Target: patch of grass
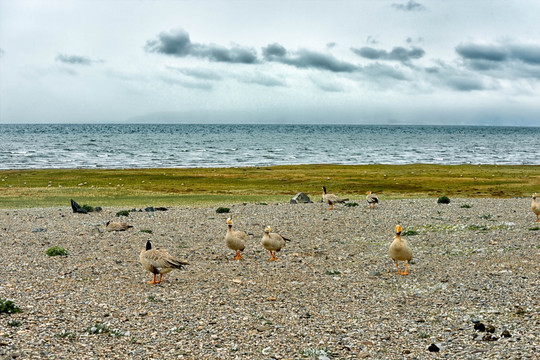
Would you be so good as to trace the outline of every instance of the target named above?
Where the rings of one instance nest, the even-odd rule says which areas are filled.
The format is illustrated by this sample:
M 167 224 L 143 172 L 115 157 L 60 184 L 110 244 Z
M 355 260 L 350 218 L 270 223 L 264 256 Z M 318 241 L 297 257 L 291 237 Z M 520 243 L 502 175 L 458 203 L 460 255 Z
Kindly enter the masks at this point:
M 359 204 L 355 202 L 347 202 L 349 203 L 345 203 L 344 206 L 349 207 L 355 207 L 359 206 Z
M 336 275 L 340 275 L 341 273 L 341 272 L 336 270 L 332 271 L 330 270 L 326 270 L 325 273 L 325 275 L 336 276 Z
M 145 233 L 152 234 L 153 231 L 149 229 L 141 229 L 140 232 Z
M 412 230 L 412 229 L 410 230 L 402 231 L 402 236 L 414 236 L 419 235 L 419 232 L 416 230 Z
M 442 204 L 449 204 L 451 199 L 446 196 L 442 196 L 437 199 L 437 203 Z
M 67 339 L 71 339 L 75 338 L 75 335 L 69 332 L 67 332 L 64 328 L 61 332 L 54 335 L 56 338 Z
M 13 327 L 17 327 L 21 325 L 20 321 L 14 320 L 10 320 L 7 322 L 8 326 Z
M 230 211 L 230 209 L 226 207 L 219 207 L 216 209 L 216 213 L 229 213 Z
M 147 299 L 149 300 L 147 301 L 154 302 L 163 302 L 163 300 L 157 298 L 153 295 L 148 295 Z
M 486 231 L 490 230 L 488 226 L 483 225 L 469 224 L 471 225 L 467 225 L 466 229 L 468 230 L 475 231 Z
M 444 194 L 448 196 L 486 198 L 508 198 L 527 195 L 535 192 L 540 178 L 540 167 L 536 165 L 443 165 L 421 164 L 395 165 L 290 165 L 266 167 L 143 169 L 50 169 L 0 170 L 1 184 L 0 201 L 2 208 L 25 208 L 65 206 L 73 197 L 84 203 L 98 203 L 102 206 L 137 207 L 151 203 L 157 206 L 188 206 L 227 205 L 246 202 L 288 202 L 291 196 L 300 191 L 310 195 L 320 193 L 321 184 L 328 183 L 327 174 L 332 173 L 331 187 L 333 192 L 345 195 L 359 195 L 369 188 L 384 188 L 385 198 L 432 198 Z M 77 186 L 85 181 L 90 186 Z M 364 174 L 360 179 L 358 173 Z M 186 185 L 178 187 L 178 183 Z
M 480 216 L 481 219 L 490 220 L 492 219 L 493 215 L 489 214 L 485 214 Z
M 20 313 L 22 310 L 18 307 L 10 300 L 6 300 L 2 298 L 0 298 L 0 313 L 5 313 L 9 314 Z
M 116 214 L 117 217 L 123 216 L 127 216 L 125 217 L 129 216 L 129 211 L 127 210 L 120 210 L 122 211 L 118 211 Z
M 251 312 L 252 317 L 254 317 L 256 319 L 261 320 L 263 321 L 265 325 L 273 325 L 273 324 L 270 320 L 266 319 L 263 315 L 260 315 L 254 312 Z
M 53 246 L 46 250 L 46 255 L 51 256 L 64 256 L 68 255 L 68 252 L 62 247 L 57 246 Z
M 105 324 L 97 323 L 87 328 L 86 331 L 89 334 L 109 334 L 114 337 L 118 337 L 123 336 L 123 334 L 117 330 L 108 328 Z
M 82 206 L 82 209 L 86 210 L 88 212 L 94 212 L 95 210 L 95 208 L 89 205 L 86 205 L 86 204 Z
M 459 207 L 461 208 L 471 208 L 473 207 L 469 204 L 464 204 Z
M 532 231 L 536 231 L 540 230 L 540 227 L 536 226 L 537 227 L 529 228 L 528 230 Z
M 257 202 L 256 205 L 268 205 L 268 203 L 264 202 Z
M 431 336 L 427 333 L 423 332 L 419 332 L 419 336 L 421 339 L 425 339 L 430 337 Z

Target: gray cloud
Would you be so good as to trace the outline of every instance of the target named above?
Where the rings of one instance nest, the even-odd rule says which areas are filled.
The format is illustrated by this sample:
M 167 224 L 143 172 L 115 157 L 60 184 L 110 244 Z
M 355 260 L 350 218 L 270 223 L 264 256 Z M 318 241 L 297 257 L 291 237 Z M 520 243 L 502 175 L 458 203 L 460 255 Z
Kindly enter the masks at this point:
M 228 48 L 218 45 L 212 44 L 209 45 L 191 42 L 189 34 L 182 29 L 167 32 L 162 32 L 153 40 L 148 40 L 144 48 L 146 52 L 157 53 L 173 56 L 180 57 L 192 56 L 202 58 L 206 58 L 210 61 L 219 62 L 247 64 L 252 64 L 257 62 L 257 56 L 255 50 L 248 48 L 239 46 L 235 46 Z
M 474 73 L 448 65 L 441 61 L 437 62 L 439 66 L 429 67 L 425 69 L 425 72 L 433 83 L 455 90 L 468 92 L 466 91 L 484 90 L 488 89 L 484 82 Z
M 62 63 L 74 65 L 85 65 L 87 66 L 97 62 L 104 62 L 101 60 L 93 60 L 88 57 L 74 55 L 58 54 L 55 60 Z
M 263 86 L 268 87 L 277 87 L 287 85 L 280 79 L 272 76 L 261 74 L 256 74 L 252 75 L 244 75 L 237 79 L 241 82 L 249 84 L 254 84 Z
M 467 43 L 458 45 L 454 50 L 460 55 L 464 62 L 465 67 L 471 70 L 481 72 L 486 75 L 501 79 L 536 78 L 540 78 L 540 45 L 532 44 L 519 44 L 515 43 L 493 44 L 488 45 L 484 44 Z
M 426 9 L 423 5 L 412 0 L 409 0 L 407 3 L 403 4 L 399 4 L 395 3 L 391 6 L 397 9 L 397 10 L 406 11 L 423 11 Z
M 457 53 L 461 56 L 466 59 L 478 60 L 499 61 L 506 61 L 508 58 L 508 51 L 501 46 L 493 45 L 469 44 L 460 44 L 455 49 Z
M 402 72 L 397 69 L 393 67 L 382 64 L 376 63 L 378 64 L 373 64 L 366 66 L 362 69 L 362 73 L 376 79 L 383 77 L 390 78 L 396 80 L 407 80 L 406 76 Z
M 200 82 L 186 81 L 174 78 L 162 76 L 160 80 L 169 85 L 178 86 L 191 89 L 205 90 L 208 91 L 213 89 L 213 87 L 210 83 L 206 82 Z
M 268 61 L 273 61 L 297 67 L 298 68 L 311 68 L 330 71 L 333 72 L 348 72 L 348 73 L 357 71 L 357 66 L 337 59 L 330 54 L 328 54 L 302 49 L 295 52 L 288 52 L 282 45 L 275 43 L 267 46 L 262 49 L 263 57 Z
M 379 41 L 374 37 L 370 35 L 366 39 L 366 43 L 374 45 L 379 43 Z
M 210 70 L 193 69 L 183 68 L 179 68 L 168 66 L 166 67 L 169 69 L 175 71 L 189 77 L 196 78 L 196 79 L 214 81 L 223 79 L 222 78 L 222 76 L 221 76 L 215 72 Z
M 469 60 L 479 60 L 495 62 L 505 62 L 513 60 L 517 60 L 532 65 L 540 65 L 540 45 L 522 44 L 490 45 L 469 43 L 458 45 L 455 50 L 462 58 Z
M 405 63 L 413 60 L 422 58 L 426 52 L 423 49 L 415 47 L 408 49 L 401 47 L 395 47 L 389 52 L 382 50 L 377 49 L 370 47 L 363 47 L 359 49 L 355 48 L 351 48 L 351 51 L 360 56 L 369 59 L 376 60 L 399 61 Z

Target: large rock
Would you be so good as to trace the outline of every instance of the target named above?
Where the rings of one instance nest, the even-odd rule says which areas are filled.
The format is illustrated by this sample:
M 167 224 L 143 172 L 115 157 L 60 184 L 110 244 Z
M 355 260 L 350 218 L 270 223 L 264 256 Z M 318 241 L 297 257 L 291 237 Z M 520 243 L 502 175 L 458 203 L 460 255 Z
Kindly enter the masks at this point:
M 71 200 L 71 206 L 72 208 L 74 213 L 81 213 L 85 214 L 88 212 L 84 209 L 72 199 Z
M 291 204 L 306 203 L 312 203 L 312 202 L 308 196 L 304 193 L 302 192 L 300 192 L 296 194 L 290 201 Z

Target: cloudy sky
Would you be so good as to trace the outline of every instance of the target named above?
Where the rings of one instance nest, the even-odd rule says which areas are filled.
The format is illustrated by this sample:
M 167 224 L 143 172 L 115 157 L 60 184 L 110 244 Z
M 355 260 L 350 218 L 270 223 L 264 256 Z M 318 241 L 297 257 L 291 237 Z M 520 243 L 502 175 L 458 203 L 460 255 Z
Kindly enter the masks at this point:
M 412 124 L 540 125 L 540 0 L 469 0 L 281 0 L 201 0 L 197 1 L 131 0 L 0 0 L 0 123 L 201 122 Z

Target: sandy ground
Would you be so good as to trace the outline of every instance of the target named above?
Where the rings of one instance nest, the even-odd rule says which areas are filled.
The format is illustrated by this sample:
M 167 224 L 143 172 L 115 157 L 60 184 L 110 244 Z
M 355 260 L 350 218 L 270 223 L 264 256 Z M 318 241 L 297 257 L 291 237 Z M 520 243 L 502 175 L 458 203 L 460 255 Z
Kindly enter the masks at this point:
M 0 358 L 12 359 L 394 359 L 537 359 L 540 348 L 540 319 L 539 280 L 540 232 L 528 199 L 454 199 L 449 205 L 437 204 L 436 199 L 383 201 L 377 209 L 369 210 L 361 198 L 358 207 L 337 206 L 330 212 L 324 204 L 231 204 L 231 214 L 216 214 L 216 208 L 171 208 L 167 211 L 132 212 L 128 217 L 116 218 L 116 212 L 125 209 L 105 208 L 101 213 L 75 214 L 68 208 L 0 210 L 0 242 L 1 246 L 0 298 L 12 300 L 23 312 L 15 314 L 0 314 Z M 158 247 L 168 248 L 171 254 L 190 263 L 185 270 L 168 273 L 159 285 L 146 284 L 153 276 L 139 265 L 138 256 L 148 238 Z M 417 235 L 404 237 L 410 242 L 415 257 L 407 276 L 398 275 L 387 251 L 399 222 L 405 231 L 417 230 Z M 234 262 L 234 252 L 225 247 L 226 217 L 233 215 L 234 229 L 253 233 L 241 260 Z M 272 263 L 260 243 L 264 224 L 292 239 Z M 125 221 L 134 227 L 124 232 L 106 232 L 105 223 L 109 220 Z M 67 249 L 68 256 L 46 256 L 46 249 L 56 245 Z M 475 330 L 474 325 L 494 326 L 494 333 Z M 440 351 L 427 350 L 433 343 Z

